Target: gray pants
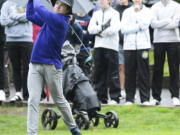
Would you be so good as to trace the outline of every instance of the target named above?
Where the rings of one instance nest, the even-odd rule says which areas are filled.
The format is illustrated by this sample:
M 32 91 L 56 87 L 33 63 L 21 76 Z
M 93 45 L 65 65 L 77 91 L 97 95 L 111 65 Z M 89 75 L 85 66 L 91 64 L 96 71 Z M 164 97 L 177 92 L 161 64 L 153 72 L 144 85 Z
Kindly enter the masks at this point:
M 69 103 L 68 103 L 63 94 L 62 81 L 63 76 L 62 74 L 62 70 L 57 70 L 55 66 L 54 65 L 38 64 L 30 63 L 28 77 L 28 90 L 29 94 L 28 107 L 27 129 L 28 135 L 37 135 L 38 131 L 39 110 L 39 106 L 41 95 L 42 90 L 45 84 L 46 84 L 50 91 L 50 93 L 54 101 L 54 102 L 60 111 L 61 111 L 62 117 L 65 123 L 69 130 L 70 130 L 76 127 L 75 121 L 74 121 Z

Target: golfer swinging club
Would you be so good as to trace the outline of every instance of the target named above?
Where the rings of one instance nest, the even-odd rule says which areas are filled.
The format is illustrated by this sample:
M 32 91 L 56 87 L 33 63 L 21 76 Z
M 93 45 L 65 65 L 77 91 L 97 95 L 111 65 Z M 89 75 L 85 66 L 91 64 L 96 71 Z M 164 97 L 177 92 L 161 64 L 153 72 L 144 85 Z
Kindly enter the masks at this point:
M 40 0 L 29 0 L 28 2 L 26 14 L 28 20 L 32 21 L 33 23 L 42 27 L 38 36 L 35 42 L 31 57 L 28 76 L 28 89 L 29 93 L 28 108 L 28 114 L 27 127 L 28 135 L 38 135 L 38 128 L 39 106 L 41 94 L 44 85 L 47 84 L 54 102 L 60 111 L 61 111 L 62 117 L 68 129 L 71 131 L 72 135 L 81 135 L 79 130 L 76 125 L 72 115 L 71 109 L 69 104 L 66 100 L 63 94 L 62 81 L 63 76 L 62 75 L 62 65 L 60 55 L 62 46 L 64 42 L 68 28 L 69 15 L 72 13 L 72 9 L 73 1 L 71 0 L 56 0 L 54 8 L 54 13 L 49 12 L 42 4 Z

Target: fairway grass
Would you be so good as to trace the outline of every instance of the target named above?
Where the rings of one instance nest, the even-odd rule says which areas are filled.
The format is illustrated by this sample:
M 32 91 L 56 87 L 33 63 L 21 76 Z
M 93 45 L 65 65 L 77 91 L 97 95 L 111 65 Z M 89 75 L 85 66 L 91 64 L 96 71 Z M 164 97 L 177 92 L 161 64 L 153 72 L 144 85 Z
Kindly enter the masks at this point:
M 180 108 L 173 108 L 175 109 L 170 108 L 148 107 L 131 106 L 127 107 L 123 106 L 116 106 L 112 107 L 103 107 L 101 113 L 105 114 L 108 110 L 113 110 L 117 112 L 119 117 L 119 126 L 117 129 L 111 128 L 105 128 L 104 122 L 105 121 L 101 120 L 99 125 L 96 127 L 91 126 L 87 131 L 82 131 L 82 135 L 180 135 Z M 26 112 L 27 112 L 27 108 L 19 108 L 13 107 L 5 108 L 0 107 L 0 135 L 27 135 L 26 130 L 27 117 Z M 55 130 L 51 131 L 47 131 L 43 129 L 41 125 L 41 120 L 39 123 L 39 135 L 72 135 L 67 130 L 61 118 L 59 121 L 58 119 L 58 124 Z M 45 108 L 46 107 L 41 107 L 40 112 L 41 113 Z M 52 108 L 55 109 L 57 113 L 59 111 L 55 108 Z

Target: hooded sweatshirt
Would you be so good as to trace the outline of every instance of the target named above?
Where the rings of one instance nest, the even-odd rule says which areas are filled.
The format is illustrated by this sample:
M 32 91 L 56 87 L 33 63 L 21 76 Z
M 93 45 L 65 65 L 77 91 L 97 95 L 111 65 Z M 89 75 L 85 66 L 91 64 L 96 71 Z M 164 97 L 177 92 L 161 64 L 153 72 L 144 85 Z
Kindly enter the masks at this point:
M 8 0 L 3 4 L 1 11 L 1 25 L 5 26 L 6 42 L 32 42 L 32 23 L 30 22 L 26 19 L 25 8 L 24 8 L 12 1 Z
M 54 64 L 58 70 L 62 68 L 61 57 L 60 59 L 61 53 L 61 49 L 63 45 L 68 29 L 68 22 L 70 17 L 69 16 L 65 16 L 60 14 L 56 14 L 48 11 L 42 4 L 40 0 L 29 0 L 27 7 L 27 13 L 26 11 L 27 19 L 31 21 L 35 24 L 41 27 L 41 29 L 36 39 L 32 53 L 30 62 L 31 61 L 32 63 L 47 64 Z

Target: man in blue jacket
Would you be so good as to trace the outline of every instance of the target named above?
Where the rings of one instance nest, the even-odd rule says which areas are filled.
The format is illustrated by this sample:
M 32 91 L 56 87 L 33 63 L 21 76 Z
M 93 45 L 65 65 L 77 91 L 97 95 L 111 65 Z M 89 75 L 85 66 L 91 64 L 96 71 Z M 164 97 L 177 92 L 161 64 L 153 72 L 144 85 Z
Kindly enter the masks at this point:
M 71 14 L 73 1 L 71 0 L 56 0 L 54 7 L 54 14 L 45 9 L 40 0 L 29 0 L 27 7 L 27 19 L 38 25 L 42 28 L 41 29 L 37 38 L 32 52 L 28 76 L 28 89 L 29 93 L 28 108 L 28 116 L 27 127 L 28 135 L 37 135 L 38 129 L 38 122 L 39 106 L 42 89 L 45 83 L 49 89 L 55 103 L 60 111 L 61 111 L 62 117 L 66 125 L 73 135 L 80 135 L 80 132 L 75 123 L 72 114 L 70 106 L 66 100 L 63 94 L 62 83 L 62 65 L 60 56 L 61 54 L 61 49 L 65 39 L 68 29 L 69 14 Z

